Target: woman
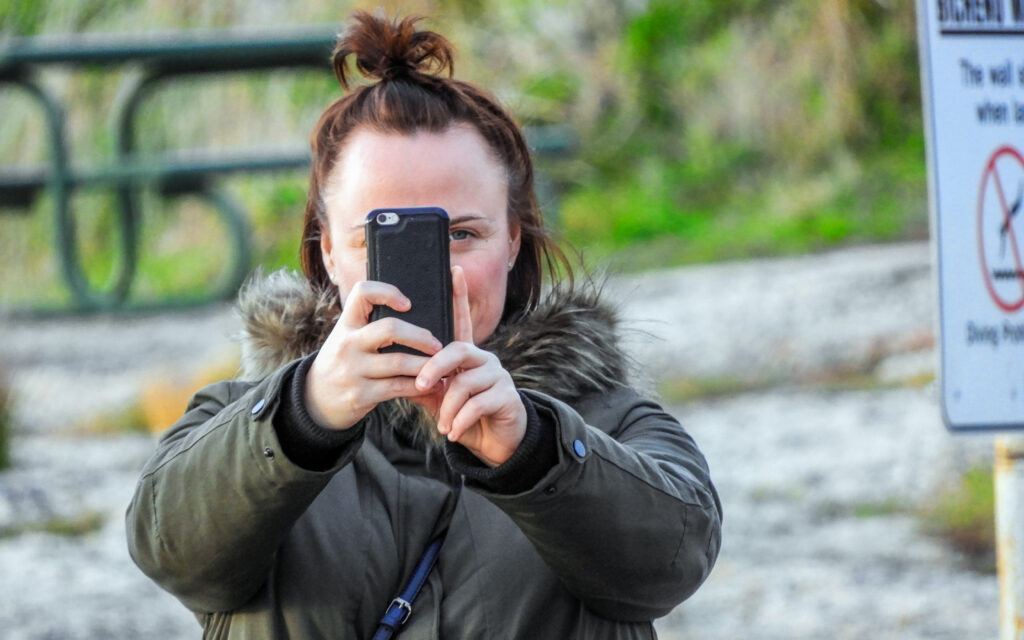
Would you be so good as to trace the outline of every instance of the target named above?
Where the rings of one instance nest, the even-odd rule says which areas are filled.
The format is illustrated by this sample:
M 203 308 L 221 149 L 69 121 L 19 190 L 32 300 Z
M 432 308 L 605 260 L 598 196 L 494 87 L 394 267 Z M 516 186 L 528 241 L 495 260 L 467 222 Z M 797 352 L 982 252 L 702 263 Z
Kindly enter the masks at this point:
M 347 90 L 349 58 L 369 81 L 328 107 L 313 133 L 314 161 L 301 250 L 305 280 L 282 272 L 250 283 L 239 297 L 245 328 L 244 379 L 216 383 L 196 393 L 184 417 L 165 434 L 143 473 L 128 514 L 129 548 L 138 566 L 198 615 L 208 638 L 370 638 L 389 603 L 403 590 L 433 540 L 444 539 L 402 631 L 402 638 L 652 638 L 653 622 L 695 591 L 714 565 L 720 538 L 720 506 L 702 454 L 675 420 L 628 387 L 629 375 L 616 339 L 614 315 L 590 294 L 561 286 L 542 296 L 541 273 L 566 262 L 545 236 L 533 191 L 532 165 L 522 134 L 504 110 L 480 88 L 451 78 L 452 47 L 441 35 L 416 29 L 414 20 L 389 22 L 361 12 L 334 52 L 334 70 Z M 367 281 L 362 220 L 372 208 L 438 205 L 450 214 L 455 341 L 444 347 L 427 331 L 397 320 L 368 321 L 373 305 L 408 310 L 409 300 L 392 285 Z M 378 352 L 396 342 L 424 352 L 426 356 Z

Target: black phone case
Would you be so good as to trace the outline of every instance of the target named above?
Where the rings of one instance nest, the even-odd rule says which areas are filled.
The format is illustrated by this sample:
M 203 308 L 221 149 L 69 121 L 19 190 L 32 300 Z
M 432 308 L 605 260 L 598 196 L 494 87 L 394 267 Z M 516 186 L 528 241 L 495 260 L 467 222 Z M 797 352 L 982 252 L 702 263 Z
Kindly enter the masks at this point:
M 411 302 L 411 309 L 405 313 L 383 306 L 376 306 L 371 313 L 371 322 L 386 317 L 395 317 L 427 329 L 444 345 L 453 341 L 452 287 L 451 282 L 449 248 L 449 219 L 445 210 L 435 207 L 378 209 L 368 213 L 365 228 L 369 279 L 394 284 Z M 380 352 L 400 352 L 423 355 L 420 351 L 401 345 L 380 348 Z M 380 224 L 378 214 L 395 213 L 398 218 L 396 224 Z

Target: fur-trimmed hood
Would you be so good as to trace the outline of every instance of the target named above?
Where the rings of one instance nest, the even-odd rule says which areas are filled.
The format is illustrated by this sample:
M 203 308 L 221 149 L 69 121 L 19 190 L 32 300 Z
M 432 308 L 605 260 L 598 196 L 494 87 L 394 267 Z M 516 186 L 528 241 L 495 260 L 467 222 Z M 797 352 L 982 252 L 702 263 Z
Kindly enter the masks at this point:
M 581 287 L 551 289 L 536 309 L 510 317 L 480 346 L 496 355 L 518 388 L 542 391 L 568 403 L 589 393 L 608 390 L 617 384 L 630 383 L 630 361 L 618 344 L 616 311 L 599 300 L 600 288 L 589 282 Z M 341 311 L 324 291 L 315 292 L 301 275 L 283 269 L 266 275 L 256 272 L 239 293 L 239 312 L 243 318 L 241 379 L 259 380 L 293 359 L 312 353 L 322 345 L 334 327 Z M 433 419 L 415 403 L 399 398 L 380 405 L 377 413 L 408 436 L 407 442 L 416 445 L 422 436 L 438 445 L 440 441 Z
M 509 318 L 480 346 L 496 355 L 511 375 L 517 387 L 542 391 L 570 403 L 587 393 L 609 389 L 617 384 L 629 383 L 629 360 L 620 348 L 617 314 L 612 307 L 600 300 L 600 288 L 592 282 L 572 287 L 556 287 L 550 290 L 535 310 Z M 325 292 L 315 292 L 304 278 L 293 272 L 282 270 L 266 275 L 257 272 L 243 287 L 239 295 L 238 310 L 244 324 L 240 339 L 242 347 L 241 378 L 253 380 L 260 379 L 285 363 L 313 352 L 320 347 L 334 326 L 340 311 Z
M 601 299 L 599 287 L 589 282 L 570 288 L 557 287 L 548 291 L 537 309 L 510 317 L 480 346 L 497 355 L 517 387 L 542 391 L 568 401 L 594 391 L 606 390 L 617 384 L 628 383 L 630 361 L 619 345 L 617 312 Z M 337 321 L 340 309 L 333 307 L 327 292 L 314 292 L 307 281 L 295 272 L 284 269 L 267 274 L 256 272 L 243 287 L 239 297 L 238 311 L 242 318 L 242 379 L 258 380 L 291 360 L 313 352 L 324 343 Z

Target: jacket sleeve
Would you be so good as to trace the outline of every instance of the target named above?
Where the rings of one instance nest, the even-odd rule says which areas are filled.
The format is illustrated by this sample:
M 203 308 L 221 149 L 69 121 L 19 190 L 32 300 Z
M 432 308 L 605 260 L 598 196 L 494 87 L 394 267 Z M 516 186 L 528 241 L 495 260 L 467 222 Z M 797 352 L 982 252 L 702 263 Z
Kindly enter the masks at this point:
M 652 620 L 665 614 L 697 590 L 709 574 L 717 556 L 721 534 L 721 506 L 703 455 L 679 423 L 654 403 L 623 387 L 579 403 L 580 413 L 568 405 L 539 392 L 527 392 L 544 421 L 555 426 L 559 461 L 533 488 L 513 496 L 480 491 L 516 522 L 566 587 L 592 611 L 606 618 L 630 621 Z
M 278 548 L 288 530 L 339 469 L 350 462 L 362 441 L 362 435 L 353 439 L 330 469 L 318 472 L 301 468 L 284 456 L 272 422 L 280 403 L 282 383 L 293 364 L 283 367 L 258 384 L 229 381 L 206 386 L 193 397 L 184 416 L 162 436 L 156 451 L 144 468 L 126 515 L 129 553 L 142 571 L 196 612 L 228 611 L 248 601 L 266 581 Z

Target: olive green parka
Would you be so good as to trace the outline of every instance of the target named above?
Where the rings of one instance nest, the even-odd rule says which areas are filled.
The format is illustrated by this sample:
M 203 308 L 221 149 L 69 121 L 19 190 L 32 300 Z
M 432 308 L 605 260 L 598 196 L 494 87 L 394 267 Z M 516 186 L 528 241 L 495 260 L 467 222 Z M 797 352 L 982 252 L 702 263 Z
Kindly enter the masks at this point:
M 296 465 L 283 453 L 272 421 L 281 403 L 282 383 L 303 355 L 316 351 L 338 314 L 297 276 L 279 273 L 253 280 L 242 293 L 244 378 L 212 384 L 195 394 L 184 416 L 164 435 L 143 471 L 126 517 L 130 553 L 142 570 L 196 614 L 208 638 L 370 639 L 387 605 L 402 588 L 432 537 L 447 527 L 445 544 L 400 636 L 402 640 L 455 639 L 655 638 L 653 623 L 693 593 L 709 574 L 719 549 L 721 508 L 702 453 L 677 421 L 631 389 L 626 359 L 619 348 L 614 315 L 591 293 L 552 292 L 536 311 L 506 320 L 483 346 L 496 353 L 535 407 L 544 428 L 555 430 L 557 462 L 534 487 L 513 495 L 497 494 L 472 481 L 457 490 L 462 471 L 444 455 L 444 446 L 424 435 L 424 416 L 391 402 L 370 413 L 330 470 L 314 472 Z

